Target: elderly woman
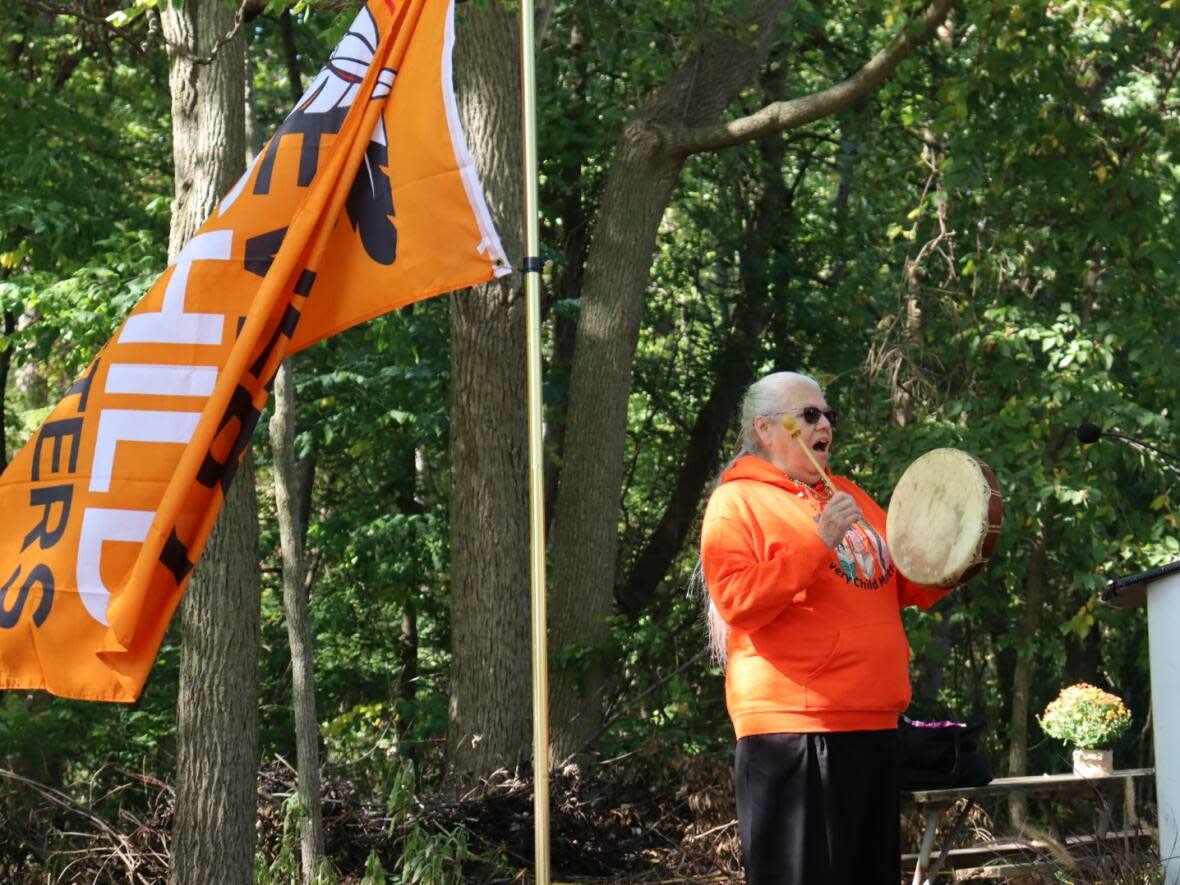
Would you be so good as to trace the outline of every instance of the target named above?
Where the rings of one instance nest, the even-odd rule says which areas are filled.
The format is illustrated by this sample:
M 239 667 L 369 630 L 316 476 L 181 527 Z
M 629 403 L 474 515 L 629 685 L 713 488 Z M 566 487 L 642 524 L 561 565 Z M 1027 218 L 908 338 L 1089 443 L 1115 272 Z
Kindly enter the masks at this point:
M 896 571 L 885 543 L 885 513 L 866 493 L 844 477 L 832 476 L 838 492 L 831 494 L 802 446 L 809 448 L 819 466 L 828 473 L 836 420 L 817 382 L 804 375 L 780 371 L 753 383 L 743 400 L 739 454 L 723 473 L 705 513 L 701 541 L 702 567 L 711 602 L 711 629 L 725 653 L 727 706 L 737 735 L 735 785 L 743 860 L 749 885 L 898 883 L 900 875 L 897 723 L 910 698 L 909 650 L 899 611 L 908 604 L 931 605 L 948 590 L 915 586 Z M 785 415 L 794 416 L 799 440 L 783 425 Z

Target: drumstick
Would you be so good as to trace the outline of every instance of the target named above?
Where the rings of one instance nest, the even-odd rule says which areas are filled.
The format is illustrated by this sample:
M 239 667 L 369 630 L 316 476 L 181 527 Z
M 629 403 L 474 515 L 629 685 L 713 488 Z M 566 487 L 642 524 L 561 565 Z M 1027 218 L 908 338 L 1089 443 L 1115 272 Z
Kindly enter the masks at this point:
M 830 477 L 819 464 L 812 451 L 801 438 L 802 428 L 794 416 L 787 414 L 782 416 L 782 425 L 796 441 L 807 456 L 825 483 L 830 493 L 834 495 L 839 491 Z M 858 519 L 854 522 L 869 531 L 873 531 L 864 519 Z
M 786 413 L 782 418 L 782 425 L 797 442 L 823 480 L 829 490 L 834 495 L 838 490 L 832 480 L 819 464 L 812 451 L 801 438 L 802 428 L 794 416 Z

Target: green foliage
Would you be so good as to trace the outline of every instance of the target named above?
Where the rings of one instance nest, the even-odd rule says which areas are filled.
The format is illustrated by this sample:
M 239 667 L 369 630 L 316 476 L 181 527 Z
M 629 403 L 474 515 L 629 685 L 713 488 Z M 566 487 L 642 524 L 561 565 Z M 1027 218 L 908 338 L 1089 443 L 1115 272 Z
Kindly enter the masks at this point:
M 724 675 L 704 653 L 700 600 L 679 594 L 660 618 L 648 613 L 633 621 L 618 615 L 611 626 L 611 635 L 621 655 L 613 670 L 617 675 L 616 692 L 607 705 L 607 730 L 593 749 L 611 759 L 656 741 L 688 755 L 716 754 L 729 755 L 733 737 L 732 727 L 724 714 Z
M 283 825 L 279 848 L 271 860 L 258 851 L 255 861 L 255 881 L 261 885 L 279 885 L 283 883 L 299 881 L 301 867 L 299 842 L 301 822 L 306 816 L 306 808 L 301 802 L 297 793 L 293 793 L 281 804 Z
M 309 812 L 297 793 L 293 793 L 282 802 L 282 832 L 277 850 L 272 858 L 267 858 L 261 850 L 256 853 L 254 875 L 256 885 L 285 885 L 289 883 L 303 881 L 300 838 L 301 830 Z M 337 885 L 340 881 L 330 861 L 324 858 L 310 885 Z M 379 861 L 375 869 L 380 870 Z M 366 876 L 369 870 L 366 863 Z
M 390 834 L 397 839 L 399 851 L 395 876 L 389 879 L 374 854 L 370 856 L 365 865 L 365 876 L 376 882 L 389 882 L 393 885 L 458 885 L 464 881 L 464 864 L 489 860 L 469 850 L 469 832 L 461 825 L 453 828 L 429 829 L 414 816 L 416 801 L 414 793 L 416 778 L 413 763 L 407 760 L 396 767 L 389 784 L 386 808 L 389 819 Z
M 1009 12 L 982 4 L 965 6 L 950 43 L 933 42 L 862 105 L 785 138 L 781 175 L 793 188 L 790 212 L 774 219 L 771 234 L 779 244 L 768 270 L 769 328 L 746 356 L 761 368 L 801 368 L 819 376 L 848 420 L 837 435 L 836 463 L 884 503 L 904 467 L 929 448 L 952 445 L 978 453 L 997 471 L 1005 497 L 1005 528 L 991 568 L 931 612 L 907 611 L 919 707 L 993 722 L 997 754 L 1006 752 L 1012 672 L 1018 656 L 1032 657 L 1036 708 L 1050 698 L 1062 680 L 1104 677 L 1130 689 L 1132 708 L 1145 710 L 1143 613 L 1117 612 L 1095 603 L 1106 577 L 1171 560 L 1180 549 L 1180 525 L 1169 506 L 1170 473 L 1148 458 L 1108 443 L 1081 450 L 1072 441 L 1072 427 L 1088 419 L 1176 447 L 1177 340 L 1169 319 L 1177 315 L 1177 266 L 1166 245 L 1177 236 L 1175 153 L 1178 130 L 1161 94 L 1170 77 L 1155 46 L 1176 44 L 1176 16 L 1149 4 L 1116 3 Z M 664 223 L 637 359 L 621 529 L 623 570 L 643 546 L 671 490 L 694 417 L 719 370 L 714 360 L 730 331 L 744 283 L 740 264 L 753 249 L 758 189 L 775 172 L 755 166 L 756 151 L 694 159 Z M 1034 638 L 1022 638 L 1037 527 L 1044 525 L 1046 567 Z M 635 672 L 651 673 L 668 662 L 642 620 L 620 631 L 621 648 L 647 652 Z M 854 54 L 874 40 L 874 31 L 854 32 L 846 19 L 826 37 Z M 663 614 L 687 584 L 691 552 L 668 578 L 657 606 Z M 1062 764 L 1049 747 L 1033 748 L 1033 766 L 1052 771 Z M 642 718 L 653 728 L 667 728 L 661 705 L 649 698 Z M 794 57 L 793 74 L 827 75 Z M 832 62 L 831 42 L 815 58 Z M 631 721 L 626 733 L 642 735 L 642 724 Z M 676 629 L 656 618 L 650 630 Z M 626 694 L 643 686 L 625 677 Z
M 1171 475 L 1150 457 L 1107 441 L 1081 450 L 1070 432 L 1084 418 L 1178 449 L 1180 291 L 1176 84 L 1170 73 L 1180 22 L 1172 8 L 1129 0 L 1035 4 L 957 4 L 952 28 L 857 106 L 761 143 L 690 159 L 661 225 L 635 363 L 618 525 L 620 586 L 650 540 L 678 483 L 696 420 L 730 364 L 812 371 L 846 419 L 836 438 L 835 464 L 885 504 L 901 471 L 923 451 L 950 444 L 980 454 L 998 474 L 1005 500 L 1005 527 L 991 567 L 930 612 L 906 611 L 918 712 L 988 720 L 997 762 L 1008 747 L 1015 664 L 1032 661 L 1031 709 L 1041 709 L 1063 684 L 1086 679 L 1119 686 L 1136 718 L 1118 748 L 1134 759 L 1148 706 L 1145 619 L 1095 602 L 1106 579 L 1180 557 L 1180 525 Z M 298 452 L 314 478 L 305 516 L 318 709 L 327 764 L 387 804 L 399 855 L 372 853 L 343 874 L 372 882 L 459 882 L 460 870 L 501 864 L 474 851 L 466 831 L 434 831 L 415 819 L 414 793 L 436 784 L 448 714 L 447 673 L 454 654 L 448 619 L 450 476 L 450 350 L 447 301 L 437 298 L 333 338 L 297 357 Z M 144 56 L 78 21 L 9 3 L 0 12 L 6 51 L 0 58 L 0 310 L 22 320 L 1 347 L 13 361 L 2 416 L 11 439 L 26 436 L 164 266 L 171 187 L 166 59 L 158 47 Z M 560 468 L 571 338 L 578 319 L 586 249 L 620 130 L 688 52 L 735 19 L 732 3 L 556 3 L 540 58 L 542 191 L 549 289 L 546 400 L 551 466 Z M 609 643 L 554 649 L 556 668 L 608 667 L 608 728 L 591 750 L 614 757 L 644 746 L 727 759 L 733 735 L 724 710 L 723 674 L 705 659 L 699 597 L 688 595 L 695 554 L 692 532 L 652 599 L 611 619 Z M 132 708 L 101 707 L 14 693 L 0 697 L 0 751 L 5 765 L 58 784 L 81 784 L 104 764 L 171 776 L 177 646 L 170 636 L 143 699 Z M 832 84 L 909 24 L 911 3 L 794 3 L 766 72 L 729 110 L 731 117 Z M 288 644 L 282 610 L 268 440 L 258 434 L 263 605 L 260 698 L 262 756 L 295 754 Z M 305 86 L 356 8 L 275 0 L 249 28 L 258 128 L 270 132 L 292 104 L 278 13 L 289 7 Z M 258 859 L 258 881 L 288 881 L 297 874 L 299 807 L 289 802 L 278 854 Z M 1059 747 L 1032 747 L 1032 770 L 1061 770 Z
M 429 833 L 420 827 L 411 827 L 402 845 L 402 855 L 397 866 L 399 877 L 396 881 L 399 885 L 460 885 L 464 881 L 462 862 L 479 859 L 468 849 L 468 833 L 461 827 L 441 833 Z
M 391 881 L 383 867 L 376 850 L 370 852 L 365 863 L 363 876 L 361 880 L 362 885 L 386 885 Z
M 175 764 L 174 710 L 179 660 L 179 651 L 173 631 L 166 636 L 151 677 L 137 705 L 98 704 L 52 697 L 43 693 L 6 692 L 0 696 L 0 766 L 59 784 L 74 784 L 87 781 L 94 772 L 106 767 L 129 772 L 149 770 L 158 778 L 171 778 Z
M 0 313 L 17 328 L 0 346 L 21 383 L 18 391 L 7 391 L 3 418 L 8 439 L 23 440 L 53 403 L 51 393 L 71 383 L 163 266 L 167 237 L 168 192 L 171 188 L 166 65 L 163 59 L 130 60 L 125 44 L 105 44 L 103 31 L 64 17 L 39 15 L 23 4 L 8 4 L 0 13 L 6 51 L 0 67 L 0 101 L 5 107 L 5 124 L 0 133 L 0 298 Z
M 1143 686 L 1143 615 L 1112 611 L 1094 603 L 1106 575 L 1138 570 L 1166 558 L 1179 527 L 1170 512 L 1145 507 L 1171 480 L 1155 463 L 1108 444 L 1080 451 L 1070 429 L 1086 418 L 1175 446 L 1176 340 L 1158 324 L 1179 306 L 1172 294 L 1176 268 L 1148 257 L 1177 232 L 1170 161 L 1178 133 L 1159 102 L 1117 100 L 1114 114 L 1107 99 L 1150 93 L 1143 82 L 1162 83 L 1152 41 L 1175 38 L 1174 22 L 1160 22 L 1155 10 L 1138 4 L 1102 4 L 1056 14 L 1000 17 L 979 8 L 954 55 L 930 59 L 944 99 L 934 104 L 906 101 L 902 123 L 930 125 L 909 181 L 923 196 L 915 208 L 895 210 L 893 224 L 913 234 L 892 242 L 893 293 L 874 335 L 867 375 L 853 395 L 871 406 L 858 414 L 850 458 L 877 496 L 885 496 L 903 467 L 925 449 L 948 444 L 975 451 L 995 468 L 1005 495 L 1005 528 L 992 568 L 953 596 L 963 615 L 937 620 L 949 608 L 906 616 L 917 642 L 919 684 L 944 684 L 943 704 L 956 708 L 970 697 L 975 714 L 1003 723 L 1016 655 L 1034 660 L 1033 705 L 1046 702 L 1061 682 L 1103 674 L 1115 685 Z M 1033 637 L 1021 637 L 1038 530 L 1045 534 L 1046 565 L 1042 598 L 1032 615 L 1039 626 Z M 940 643 L 950 655 L 928 665 L 947 675 L 929 678 L 922 657 Z M 1061 764 L 1043 747 L 1034 764 L 1051 769 Z M 1130 706 L 1142 711 L 1147 694 L 1137 689 Z M 1032 27 L 1038 35 L 1036 50 L 1022 41 Z M 901 77 L 888 91 L 907 86 Z
M 352 773 L 363 783 L 377 788 L 385 782 L 387 760 L 393 751 L 435 742 L 446 730 L 446 697 L 441 682 L 449 657 L 446 609 L 447 528 L 445 377 L 449 354 L 443 331 L 447 305 L 441 300 L 385 317 L 328 341 L 301 356 L 294 362 L 300 415 L 296 453 L 315 462 L 315 484 L 306 544 L 316 575 L 309 607 L 316 647 L 317 704 L 331 762 L 349 766 L 363 758 L 364 764 Z M 265 520 L 261 543 L 271 570 L 263 601 L 263 644 L 268 663 L 263 675 L 263 725 L 267 749 L 293 754 L 286 630 L 278 585 L 278 540 L 273 521 Z M 402 623 L 409 604 L 418 631 L 417 674 L 410 686 L 402 682 Z M 268 484 L 269 446 L 258 437 L 260 473 Z M 273 506 L 273 496 L 263 494 L 267 511 Z

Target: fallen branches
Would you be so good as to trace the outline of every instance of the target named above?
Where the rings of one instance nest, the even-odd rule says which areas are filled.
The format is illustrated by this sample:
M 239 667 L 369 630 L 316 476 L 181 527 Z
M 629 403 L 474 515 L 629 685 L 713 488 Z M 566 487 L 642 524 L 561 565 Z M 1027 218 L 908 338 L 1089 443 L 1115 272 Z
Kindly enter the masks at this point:
M 30 854 L 45 868 L 54 870 L 58 881 L 123 881 L 148 885 L 167 878 L 169 855 L 168 839 L 175 797 L 171 787 L 150 776 L 105 769 L 95 774 L 95 779 L 117 777 L 122 782 L 102 792 L 100 799 L 92 803 L 12 771 L 0 768 L 0 778 L 15 788 L 0 793 L 0 826 L 10 835 L 0 855 L 0 876 L 6 881 L 24 881 Z M 116 824 L 112 824 L 105 805 L 113 807 Z M 39 803 L 29 803 L 30 794 L 43 800 Z
M 551 856 L 553 867 L 565 881 L 624 883 L 698 883 L 733 881 L 739 864 L 729 768 L 704 757 L 679 757 L 670 749 L 653 745 L 626 755 L 626 762 L 608 761 L 584 770 L 570 765 L 551 776 Z M 22 774 L 0 769 L 0 826 L 7 835 L 0 849 L 0 880 L 156 883 L 167 879 L 170 860 L 169 842 L 176 797 L 170 785 L 150 776 L 107 767 L 71 789 L 49 786 Z M 472 784 L 460 795 L 362 795 L 341 772 L 328 768 L 323 772 L 322 791 L 326 853 L 342 882 L 359 882 L 372 855 L 391 874 L 422 839 L 463 846 L 462 881 L 473 883 L 525 882 L 533 860 L 533 781 L 527 776 L 503 770 Z M 258 773 L 258 851 L 268 864 L 291 855 L 292 814 L 297 814 L 295 771 L 278 757 Z

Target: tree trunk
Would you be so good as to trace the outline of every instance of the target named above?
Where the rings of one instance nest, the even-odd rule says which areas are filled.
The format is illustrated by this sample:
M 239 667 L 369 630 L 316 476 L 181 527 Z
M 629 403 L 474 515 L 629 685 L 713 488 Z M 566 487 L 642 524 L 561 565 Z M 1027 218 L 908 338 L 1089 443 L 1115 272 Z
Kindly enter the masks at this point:
M 451 619 L 453 655 L 448 749 L 453 777 L 486 774 L 501 766 L 514 767 L 529 758 L 531 748 L 529 561 L 526 378 L 524 313 L 520 277 L 512 275 L 451 297 L 452 371 L 450 452 L 452 476 L 451 541 Z M 509 256 L 520 258 L 521 147 L 519 125 L 519 59 L 516 14 L 493 3 L 461 6 L 456 57 L 457 89 L 465 130 L 489 197 L 489 203 Z
M 294 447 L 296 412 L 293 359 L 283 361 L 274 382 L 274 411 L 268 428 L 274 454 L 275 501 L 282 553 L 283 600 L 292 664 L 292 687 L 295 722 L 298 789 L 303 816 L 300 823 L 301 880 L 309 885 L 319 872 L 325 853 L 322 814 L 318 721 L 316 709 L 314 670 L 314 647 L 309 614 L 309 587 L 304 549 L 313 474 L 310 460 L 299 462 Z M 302 89 L 290 12 L 285 9 L 280 22 L 288 73 L 288 84 L 292 102 L 298 102 Z M 256 127 L 248 126 L 249 162 L 261 146 Z M 247 122 L 255 121 L 254 104 L 247 79 Z
M 283 600 L 292 664 L 292 686 L 295 720 L 298 790 L 303 813 L 300 828 L 302 881 L 308 885 L 315 879 L 324 857 L 319 751 L 314 678 L 314 652 L 310 621 L 302 527 L 299 511 L 303 499 L 294 449 L 295 423 L 295 395 L 291 362 L 289 358 L 281 364 L 274 384 L 274 412 L 269 424 L 274 460 L 275 502 L 282 554 Z
M 283 56 L 287 72 L 289 93 L 294 103 L 298 103 L 302 95 L 302 81 L 298 50 L 292 17 L 289 9 L 284 9 L 280 15 L 280 33 L 283 49 Z
M 1008 735 L 1009 751 L 1009 776 L 1027 775 L 1028 725 L 1031 702 L 1032 671 L 1037 644 L 1036 636 L 1040 626 L 1047 571 L 1047 555 L 1050 532 L 1057 515 L 1057 506 L 1054 499 L 1045 499 L 1038 503 L 1034 516 L 1035 532 L 1029 552 L 1029 562 L 1025 583 L 1024 615 L 1021 626 L 1020 641 L 1017 645 L 1012 678 L 1012 704 Z M 1051 430 L 1043 445 L 1044 474 L 1051 477 L 1055 468 L 1057 454 L 1065 440 L 1066 432 L 1063 427 Z M 1013 795 L 1009 801 L 1009 818 L 1014 827 L 1021 827 L 1026 820 L 1027 804 L 1024 795 Z
M 407 736 L 411 722 L 409 713 L 416 699 L 419 639 L 418 630 L 418 615 L 416 601 L 410 597 L 403 608 L 399 654 L 400 664 L 400 671 L 397 683 L 397 694 L 398 706 L 395 728 L 398 744 L 398 754 L 417 768 L 419 756 L 416 746 L 407 742 Z M 422 588 L 425 593 L 429 588 Z
M 564 186 L 546 188 L 547 194 L 556 190 L 556 195 L 548 198 L 546 215 L 561 223 L 542 230 L 542 238 L 561 232 L 561 259 L 550 268 L 548 293 L 542 308 L 564 302 L 580 302 L 589 243 L 592 208 L 584 195 L 596 189 L 595 180 L 586 178 L 582 153 L 564 150 L 546 161 L 557 164 L 555 170 L 548 175 L 549 182 L 565 182 Z M 566 424 L 566 409 L 563 397 L 546 404 L 543 448 L 545 453 L 545 524 L 547 537 L 552 524 L 560 478 L 560 470 Z M 575 350 L 578 313 L 563 306 L 550 312 L 552 320 L 552 347 L 546 370 L 546 386 L 561 390 L 567 389 Z M 571 95 L 584 95 L 591 89 L 585 47 L 588 38 L 578 26 L 570 30 L 568 44 L 560 51 L 569 58 L 574 70 L 569 87 Z M 574 121 L 582 119 L 581 126 L 593 126 L 588 114 L 575 112 Z
M 256 507 L 252 463 L 245 460 L 182 604 L 182 656 L 177 715 L 177 801 L 170 880 L 178 885 L 253 882 L 257 763 L 256 732 L 259 595 Z M 221 46 L 210 64 L 195 61 L 233 28 L 233 9 L 216 0 L 187 0 L 182 7 L 169 7 L 162 15 L 163 31 L 169 42 L 175 181 L 175 198 L 169 248 L 174 257 L 242 171 L 244 152 L 244 44 L 240 35 Z
M 247 456 L 227 497 L 227 501 L 182 604 L 182 656 L 177 715 L 177 794 L 170 882 L 177 885 L 253 883 L 255 837 L 257 757 L 256 724 L 260 594 L 258 577 L 257 512 L 252 458 Z
M 618 508 L 623 479 L 627 407 L 633 361 L 659 222 L 679 176 L 683 161 L 663 156 L 651 132 L 643 125 L 631 124 L 618 148 L 605 188 L 588 264 L 569 393 L 561 477 L 553 525 L 553 600 L 549 610 L 553 659 L 557 661 L 577 651 L 577 668 L 555 664 L 552 675 L 552 715 L 553 759 L 563 759 L 578 752 L 599 729 L 606 663 L 607 619 L 612 610 L 618 542 Z
M 721 448 L 729 428 L 733 425 L 744 389 L 754 380 L 754 365 L 760 351 L 760 339 L 772 315 L 783 301 L 782 295 L 788 281 L 783 274 L 773 272 L 775 252 L 790 246 L 780 239 L 784 221 L 792 215 L 793 192 L 787 189 L 781 173 L 785 152 L 782 136 L 775 134 L 758 145 L 763 175 L 755 211 L 747 229 L 747 243 L 739 258 L 741 291 L 733 310 L 731 329 L 714 363 L 714 383 L 691 428 L 688 443 L 674 489 L 657 524 L 618 595 L 619 604 L 633 616 L 649 604 L 672 563 L 684 545 L 707 485 L 714 479 L 723 458 Z
M 414 766 L 416 778 L 419 774 L 417 746 L 407 740 L 413 720 L 413 709 L 416 698 L 419 669 L 418 594 L 425 596 L 432 588 L 424 581 L 415 587 L 409 588 L 402 611 L 398 656 L 399 662 L 396 695 L 395 729 L 398 755 Z M 400 450 L 392 467 L 394 479 L 394 496 L 398 510 L 404 514 L 422 514 L 426 508 L 421 493 L 428 486 L 425 474 L 426 462 L 419 448 L 410 446 L 405 440 L 398 443 Z
M 760 68 L 777 33 L 776 18 L 785 4 L 781 2 L 752 2 L 749 23 L 759 25 L 754 44 L 740 43 L 731 36 L 718 36 L 692 55 L 624 129 L 607 174 L 589 254 L 570 386 L 562 472 L 553 526 L 553 591 L 550 611 L 552 652 L 556 659 L 578 648 L 580 663 L 577 669 L 554 667 L 552 711 L 553 758 L 562 759 L 579 751 L 599 730 L 608 633 L 606 620 L 611 611 L 616 575 L 619 500 L 623 481 L 627 407 L 633 363 L 659 224 L 676 186 L 685 157 L 667 150 L 659 133 L 662 125 L 700 126 L 715 121 Z
M 217 0 L 188 0 L 182 5 L 170 6 L 162 15 L 162 29 L 169 46 L 175 192 L 168 255 L 175 256 L 209 214 L 244 169 L 245 143 L 245 45 L 241 33 L 220 47 L 208 64 L 204 64 L 215 43 L 233 30 L 233 11 Z
M 1031 680 L 1037 633 L 1039 627 L 1046 571 L 1046 534 L 1054 516 L 1051 504 L 1042 501 L 1036 517 L 1036 533 L 1033 539 L 1025 585 L 1024 614 L 1021 625 L 1020 642 L 1017 648 L 1013 679 L 1011 716 L 1008 735 L 1009 748 L 1008 769 L 1009 776 L 1027 775 L 1028 723 L 1031 699 Z M 1009 819 L 1014 828 L 1023 826 L 1027 816 L 1026 796 L 1014 793 L 1009 800 Z
M 8 379 L 11 365 L 12 349 L 7 347 L 0 350 L 0 473 L 8 465 L 6 428 Z M 3 337 L 7 339 L 16 331 L 16 319 L 14 313 L 9 310 L 4 310 L 2 319 L 3 325 Z

